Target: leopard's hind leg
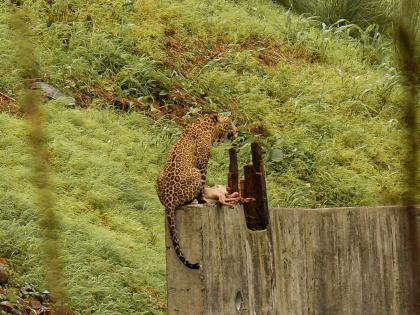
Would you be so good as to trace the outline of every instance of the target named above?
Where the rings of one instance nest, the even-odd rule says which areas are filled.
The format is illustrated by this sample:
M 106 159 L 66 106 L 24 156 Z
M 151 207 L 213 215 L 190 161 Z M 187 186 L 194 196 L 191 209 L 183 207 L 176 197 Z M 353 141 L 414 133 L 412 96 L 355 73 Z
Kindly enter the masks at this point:
M 175 193 L 173 206 L 166 209 L 167 220 L 170 233 L 174 249 L 178 257 L 182 263 L 186 266 L 191 269 L 199 269 L 200 266 L 199 263 L 192 263 L 187 260 L 180 246 L 177 232 L 176 223 L 176 208 L 185 204 L 191 201 L 198 196 L 201 190 L 201 177 L 200 172 L 196 169 L 191 169 L 186 176 L 175 184 Z

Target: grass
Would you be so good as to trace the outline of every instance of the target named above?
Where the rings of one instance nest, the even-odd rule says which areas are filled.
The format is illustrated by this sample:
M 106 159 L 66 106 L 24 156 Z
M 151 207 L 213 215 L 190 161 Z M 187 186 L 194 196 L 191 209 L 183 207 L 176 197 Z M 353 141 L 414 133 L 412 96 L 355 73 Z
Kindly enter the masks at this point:
M 158 310 L 164 306 L 164 269 L 163 242 L 164 228 L 160 205 L 154 193 L 153 181 L 166 146 L 172 137 L 161 133 L 157 136 L 147 119 L 137 114 L 123 116 L 106 111 L 87 110 L 83 112 L 66 110 L 55 101 L 45 106 L 51 163 L 54 176 L 53 181 L 57 210 L 60 215 L 68 288 L 74 308 L 87 312 L 93 311 L 98 314 L 133 313 L 142 310 Z M 1 114 L 2 149 L 1 168 L 1 198 L 0 242 L 1 254 L 11 260 L 16 268 L 15 283 L 31 282 L 45 285 L 37 248 L 42 245 L 33 200 L 33 189 L 31 185 L 31 161 L 26 142 L 26 127 L 24 121 Z
M 262 142 L 265 152 L 270 207 L 330 207 L 401 203 L 401 195 L 405 191 L 402 178 L 403 130 L 403 91 L 392 55 L 391 44 L 386 38 L 354 38 L 346 28 L 319 28 L 309 19 L 295 16 L 269 1 L 153 1 L 56 1 L 51 6 L 40 0 L 27 2 L 18 8 L 8 3 L 0 3 L 0 73 L 0 92 L 20 100 L 19 69 L 9 25 L 15 10 L 26 10 L 33 32 L 31 39 L 37 48 L 37 60 L 43 80 L 74 96 L 78 103 L 77 109 L 69 109 L 60 101 L 47 101 L 42 105 L 51 166 L 51 176 L 57 209 L 60 215 L 65 270 L 71 307 L 78 313 L 113 314 L 163 314 L 165 297 L 164 226 L 163 210 L 154 191 L 154 181 L 170 146 L 181 132 L 180 126 L 206 109 L 231 113 L 241 130 L 237 141 L 241 166 L 249 161 L 250 143 L 256 139 Z M 0 97 L 0 244 L 0 255 L 9 259 L 13 266 L 13 285 L 30 282 L 39 287 L 45 286 L 43 266 L 40 262 L 39 249 L 42 244 L 31 181 L 31 161 L 25 121 L 11 100 Z M 226 183 L 229 143 L 215 147 L 209 167 L 208 184 Z
M 393 0 L 382 1 L 378 0 L 358 0 L 354 1 L 348 0 L 343 1 L 337 0 L 317 1 L 295 0 L 277 0 L 275 1 L 288 8 L 292 8 L 297 14 L 309 14 L 316 17 L 321 21 L 330 25 L 342 19 L 366 28 L 370 25 L 375 24 L 379 25 L 382 31 L 390 31 L 393 20 L 393 16 L 398 7 L 397 3 Z

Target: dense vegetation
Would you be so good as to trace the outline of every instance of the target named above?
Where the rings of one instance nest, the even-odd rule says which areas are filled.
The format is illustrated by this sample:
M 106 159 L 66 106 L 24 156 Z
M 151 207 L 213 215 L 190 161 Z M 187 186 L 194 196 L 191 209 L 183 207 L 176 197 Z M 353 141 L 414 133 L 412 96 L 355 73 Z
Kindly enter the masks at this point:
M 296 13 L 309 15 L 314 17 L 320 21 L 329 24 L 333 24 L 340 20 L 345 20 L 350 23 L 354 23 L 362 27 L 367 27 L 374 24 L 378 25 L 382 31 L 391 31 L 391 27 L 395 16 L 395 12 L 399 10 L 399 2 L 392 0 L 315 0 L 311 1 L 301 0 L 277 0 L 275 1 L 287 8 L 291 9 Z
M 4 1 L 0 5 L 0 93 L 0 172 L 0 256 L 7 258 L 13 265 L 12 285 L 31 282 L 40 287 L 45 285 L 43 267 L 39 260 L 40 236 L 31 177 L 31 156 L 28 147 L 26 122 L 18 106 L 11 98 L 20 99 L 19 60 L 15 59 L 14 33 L 10 26 L 17 10 L 24 10 L 33 32 L 31 38 L 37 50 L 36 59 L 42 75 L 39 79 L 54 85 L 77 99 L 77 108 L 67 108 L 62 100 L 46 101 L 42 104 L 53 188 L 62 225 L 63 251 L 71 306 L 77 312 L 101 314 L 159 314 L 164 312 L 165 289 L 164 258 L 164 216 L 154 190 L 154 180 L 169 148 L 182 130 L 181 126 L 202 111 L 230 112 L 241 129 L 237 140 L 242 165 L 249 160 L 249 147 L 252 140 L 259 139 L 265 148 L 269 199 L 272 207 L 314 207 L 395 204 L 400 202 L 402 193 L 401 156 L 403 152 L 402 91 L 392 54 L 390 41 L 381 36 L 370 36 L 370 30 L 359 28 L 360 36 L 354 37 L 351 33 L 356 27 L 325 26 L 320 29 L 312 20 L 296 16 L 269 1 L 246 1 L 152 0 L 50 1 L 20 1 L 20 7 Z M 209 168 L 209 184 L 226 182 L 228 143 L 215 148 Z

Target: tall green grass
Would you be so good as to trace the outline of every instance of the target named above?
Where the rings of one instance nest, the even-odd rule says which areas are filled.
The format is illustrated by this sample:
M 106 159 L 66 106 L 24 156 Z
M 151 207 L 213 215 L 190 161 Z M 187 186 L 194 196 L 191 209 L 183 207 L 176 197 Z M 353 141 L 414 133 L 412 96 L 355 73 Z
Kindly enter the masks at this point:
M 306 14 L 313 16 L 317 19 L 328 24 L 333 24 L 340 20 L 345 20 L 350 23 L 353 23 L 365 28 L 372 24 L 376 24 L 380 26 L 382 31 L 390 31 L 390 27 L 393 21 L 393 15 L 398 8 L 397 2 L 390 0 L 319 0 L 310 1 L 306 0 L 277 0 L 275 1 L 286 7 L 291 9 L 299 14 Z
M 147 314 L 146 310 L 154 314 L 163 313 L 165 288 L 164 277 L 164 221 L 161 208 L 154 191 L 154 181 L 166 147 L 172 139 L 172 135 L 151 125 L 147 119 L 138 114 L 120 115 L 105 111 L 77 111 L 67 110 L 57 101 L 44 106 L 45 127 L 49 137 L 48 146 L 50 154 L 52 190 L 57 201 L 55 209 L 59 215 L 65 273 L 71 306 L 76 312 L 102 314 Z M 38 213 L 34 202 L 36 193 L 32 185 L 31 158 L 26 137 L 28 132 L 24 121 L 6 114 L 0 114 L 1 153 L 0 162 L 0 256 L 9 258 L 14 270 L 11 285 L 21 285 L 28 281 L 43 289 L 47 285 L 39 251 L 43 243 L 37 220 Z
M 393 37 L 397 30 L 399 15 L 408 13 L 402 13 L 402 10 L 409 13 L 413 17 L 410 31 L 413 32 L 417 48 L 420 47 L 419 41 L 420 37 L 420 7 L 418 1 L 407 1 L 409 2 L 390 0 L 343 0 L 316 0 L 312 1 L 304 0 L 274 0 L 274 2 L 281 5 L 288 10 L 310 19 L 317 25 L 324 29 L 334 29 L 340 31 L 345 28 L 347 34 L 357 38 L 364 44 L 371 42 L 377 47 L 381 42 L 381 37 L 385 36 L 389 39 Z M 408 10 L 402 9 L 402 6 L 409 6 Z

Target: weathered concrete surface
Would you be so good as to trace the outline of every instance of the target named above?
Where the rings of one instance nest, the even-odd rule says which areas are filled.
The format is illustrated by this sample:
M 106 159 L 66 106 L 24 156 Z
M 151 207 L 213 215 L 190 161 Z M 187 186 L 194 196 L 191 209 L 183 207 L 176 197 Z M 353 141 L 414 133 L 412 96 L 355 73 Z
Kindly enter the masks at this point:
M 246 252 L 243 247 L 246 243 L 246 235 L 247 231 L 243 215 L 242 208 L 228 209 L 210 205 L 192 205 L 177 211 L 177 222 L 181 246 L 186 257 L 194 263 L 198 260 L 202 263 L 202 267 L 199 271 L 195 270 L 190 270 L 181 264 L 174 251 L 168 233 L 166 237 L 167 252 L 168 314 L 192 315 L 207 314 L 248 314 L 248 279 L 246 275 Z M 241 297 L 237 300 L 237 295 Z
M 170 314 L 183 315 L 187 314 L 186 308 L 193 310 L 201 310 L 204 304 L 204 295 L 202 291 L 202 284 L 199 271 L 195 270 L 188 270 L 178 259 L 173 248 L 169 235 L 168 227 L 165 216 L 166 228 L 166 258 L 167 280 L 167 300 L 170 307 Z M 188 259 L 192 262 L 202 261 L 202 219 L 200 214 L 193 211 L 178 211 L 180 215 L 177 214 L 178 223 L 177 228 L 180 239 L 180 245 Z
M 273 310 L 277 300 L 275 294 L 274 288 L 275 282 L 275 271 L 271 245 L 267 231 L 263 230 L 264 231 L 247 231 L 247 238 L 246 249 L 248 260 L 247 259 L 248 264 L 247 275 L 250 281 L 249 288 L 249 296 L 251 315 L 255 311 L 256 314 L 266 315 L 273 314 Z
M 351 314 L 391 314 L 406 315 L 416 314 L 411 307 L 412 277 L 410 266 L 410 255 L 405 212 L 399 207 L 351 208 L 309 210 L 305 209 L 275 209 L 270 211 L 270 224 L 267 230 L 259 231 L 247 230 L 242 208 L 238 207 L 234 209 L 197 205 L 180 209 L 177 214 L 177 220 L 181 244 L 185 254 L 192 262 L 200 261 L 203 267 L 200 271 L 189 270 L 179 262 L 167 237 L 168 314 L 197 315 L 264 314 L 320 314 L 324 315 Z
M 314 210 L 279 209 L 272 212 L 274 253 L 278 277 L 276 283 L 276 295 L 280 298 L 277 308 L 278 314 L 412 314 L 410 308 L 412 285 L 412 276 L 410 272 L 410 255 L 408 243 L 407 222 L 403 211 L 396 207 L 383 207 L 379 208 L 353 208 Z

